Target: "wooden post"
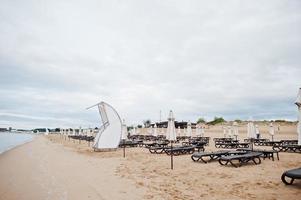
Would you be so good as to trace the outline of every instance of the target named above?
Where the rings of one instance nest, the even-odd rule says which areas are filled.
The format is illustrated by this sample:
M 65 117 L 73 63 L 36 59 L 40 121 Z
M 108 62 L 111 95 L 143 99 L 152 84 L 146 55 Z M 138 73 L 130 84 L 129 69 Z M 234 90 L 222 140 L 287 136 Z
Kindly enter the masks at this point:
M 173 170 L 173 150 L 172 152 L 173 148 L 173 144 L 172 146 L 173 141 L 171 141 L 171 155 L 170 153 L 171 157 L 171 170 Z
M 125 144 L 123 144 L 123 156 L 125 159 Z

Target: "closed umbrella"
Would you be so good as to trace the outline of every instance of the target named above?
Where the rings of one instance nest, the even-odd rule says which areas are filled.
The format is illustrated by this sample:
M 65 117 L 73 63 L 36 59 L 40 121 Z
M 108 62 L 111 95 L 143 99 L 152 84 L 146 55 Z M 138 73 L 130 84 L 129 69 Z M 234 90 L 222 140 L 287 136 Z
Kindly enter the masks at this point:
M 191 137 L 192 136 L 192 132 L 190 120 L 187 124 L 187 130 L 186 135 L 187 137 Z
M 256 136 L 254 123 L 251 121 L 250 121 L 247 126 L 247 137 L 250 138 L 255 138 Z
M 157 135 L 157 127 L 155 122 L 153 132 L 153 136 L 157 137 L 158 133 Z
M 177 132 L 178 136 L 181 136 L 181 130 L 180 125 L 177 129 Z
M 176 136 L 175 123 L 175 119 L 173 115 L 173 113 L 174 112 L 170 111 L 168 120 L 168 124 L 166 136 L 168 140 L 172 141 L 176 141 Z
M 196 136 L 202 136 L 201 129 L 202 128 L 198 125 L 196 125 Z
M 122 127 L 122 131 L 121 138 L 122 140 L 126 140 L 127 138 L 127 127 L 125 123 L 125 120 L 123 119 Z
M 174 112 L 170 111 L 168 119 L 168 125 L 167 130 L 166 137 L 170 142 L 171 140 L 171 155 L 170 153 L 171 159 L 171 169 L 173 169 L 173 147 L 172 145 L 175 140 L 176 142 L 176 134 L 175 123 L 175 119 L 173 115 L 173 113 Z
M 271 135 L 272 139 L 272 141 L 274 141 L 274 137 L 275 131 L 272 121 L 269 125 L 269 134 Z

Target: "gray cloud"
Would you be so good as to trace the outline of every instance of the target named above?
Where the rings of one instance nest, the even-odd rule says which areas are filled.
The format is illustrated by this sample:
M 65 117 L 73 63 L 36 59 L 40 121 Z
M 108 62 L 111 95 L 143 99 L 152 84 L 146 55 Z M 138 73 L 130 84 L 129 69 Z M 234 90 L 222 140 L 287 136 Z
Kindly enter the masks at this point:
M 226 2 L 216 1 L 87 1 L 7 1 L 0 2 L 0 124 L 22 127 L 47 126 L 93 126 L 97 124 L 98 117 L 96 111 L 85 111 L 86 107 L 102 100 L 114 105 L 121 115 L 129 124 L 138 123 L 147 118 L 158 121 L 160 109 L 166 119 L 169 109 L 173 109 L 178 120 L 195 120 L 200 116 L 210 119 L 216 115 L 231 119 L 240 118 L 247 119 L 251 116 L 257 119 L 272 119 L 277 118 L 296 119 L 296 109 L 293 103 L 298 89 L 301 85 L 300 77 L 301 71 L 299 53 L 301 49 L 300 26 L 301 22 L 300 1 L 295 0 L 285 1 L 281 0 L 240 2 L 235 0 Z

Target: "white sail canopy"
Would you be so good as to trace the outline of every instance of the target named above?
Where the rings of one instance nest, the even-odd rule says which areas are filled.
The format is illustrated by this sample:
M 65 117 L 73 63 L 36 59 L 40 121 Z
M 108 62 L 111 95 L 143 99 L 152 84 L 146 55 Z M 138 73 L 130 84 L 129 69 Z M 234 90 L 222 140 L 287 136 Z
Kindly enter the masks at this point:
M 117 148 L 119 144 L 121 138 L 122 130 L 122 123 L 120 118 L 116 110 L 110 105 L 104 102 L 99 103 L 94 106 L 98 106 L 99 113 L 101 117 L 102 125 L 98 131 L 95 137 L 94 141 L 93 148 L 98 149 L 108 149 Z
M 298 107 L 298 123 L 297 127 L 298 139 L 298 145 L 301 145 L 301 89 L 300 87 L 296 102 L 295 103 Z
M 168 120 L 168 124 L 166 138 L 171 141 L 175 141 L 176 139 L 175 121 L 175 119 L 173 115 L 173 113 L 174 112 L 170 111 Z

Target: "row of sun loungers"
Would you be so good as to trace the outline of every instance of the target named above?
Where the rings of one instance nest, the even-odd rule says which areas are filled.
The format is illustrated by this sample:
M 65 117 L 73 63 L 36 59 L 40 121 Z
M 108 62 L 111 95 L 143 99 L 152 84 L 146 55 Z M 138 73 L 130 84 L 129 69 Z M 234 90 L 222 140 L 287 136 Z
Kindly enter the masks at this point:
M 279 156 L 278 151 L 272 150 L 254 150 L 242 148 L 243 149 L 238 149 L 234 151 L 226 150 L 219 151 L 213 152 L 197 152 L 193 154 L 192 154 L 191 158 L 194 162 L 198 162 L 200 161 L 204 163 L 207 163 L 216 160 L 218 160 L 221 165 L 225 165 L 230 164 L 235 167 L 238 167 L 245 163 L 247 163 L 251 160 L 256 165 L 261 163 L 261 156 L 263 159 L 267 158 L 272 159 L 274 162 L 274 154 L 276 155 L 278 160 L 279 160 Z
M 214 138 L 215 146 L 217 148 L 235 149 L 238 148 L 249 148 L 250 143 L 246 142 L 240 143 L 239 140 L 235 140 L 231 138 Z
M 80 135 L 69 135 L 68 137 L 72 139 L 78 140 L 82 140 L 86 141 L 91 142 L 94 140 L 94 136 Z
M 159 154 L 166 153 L 167 155 L 171 155 L 171 154 L 176 156 L 178 155 L 191 154 L 195 152 L 196 151 L 201 152 L 199 151 L 204 151 L 204 146 L 202 145 L 196 146 L 198 145 L 185 145 L 183 146 L 173 146 L 175 147 L 167 146 L 153 146 L 148 148 L 150 153 L 155 154 Z

